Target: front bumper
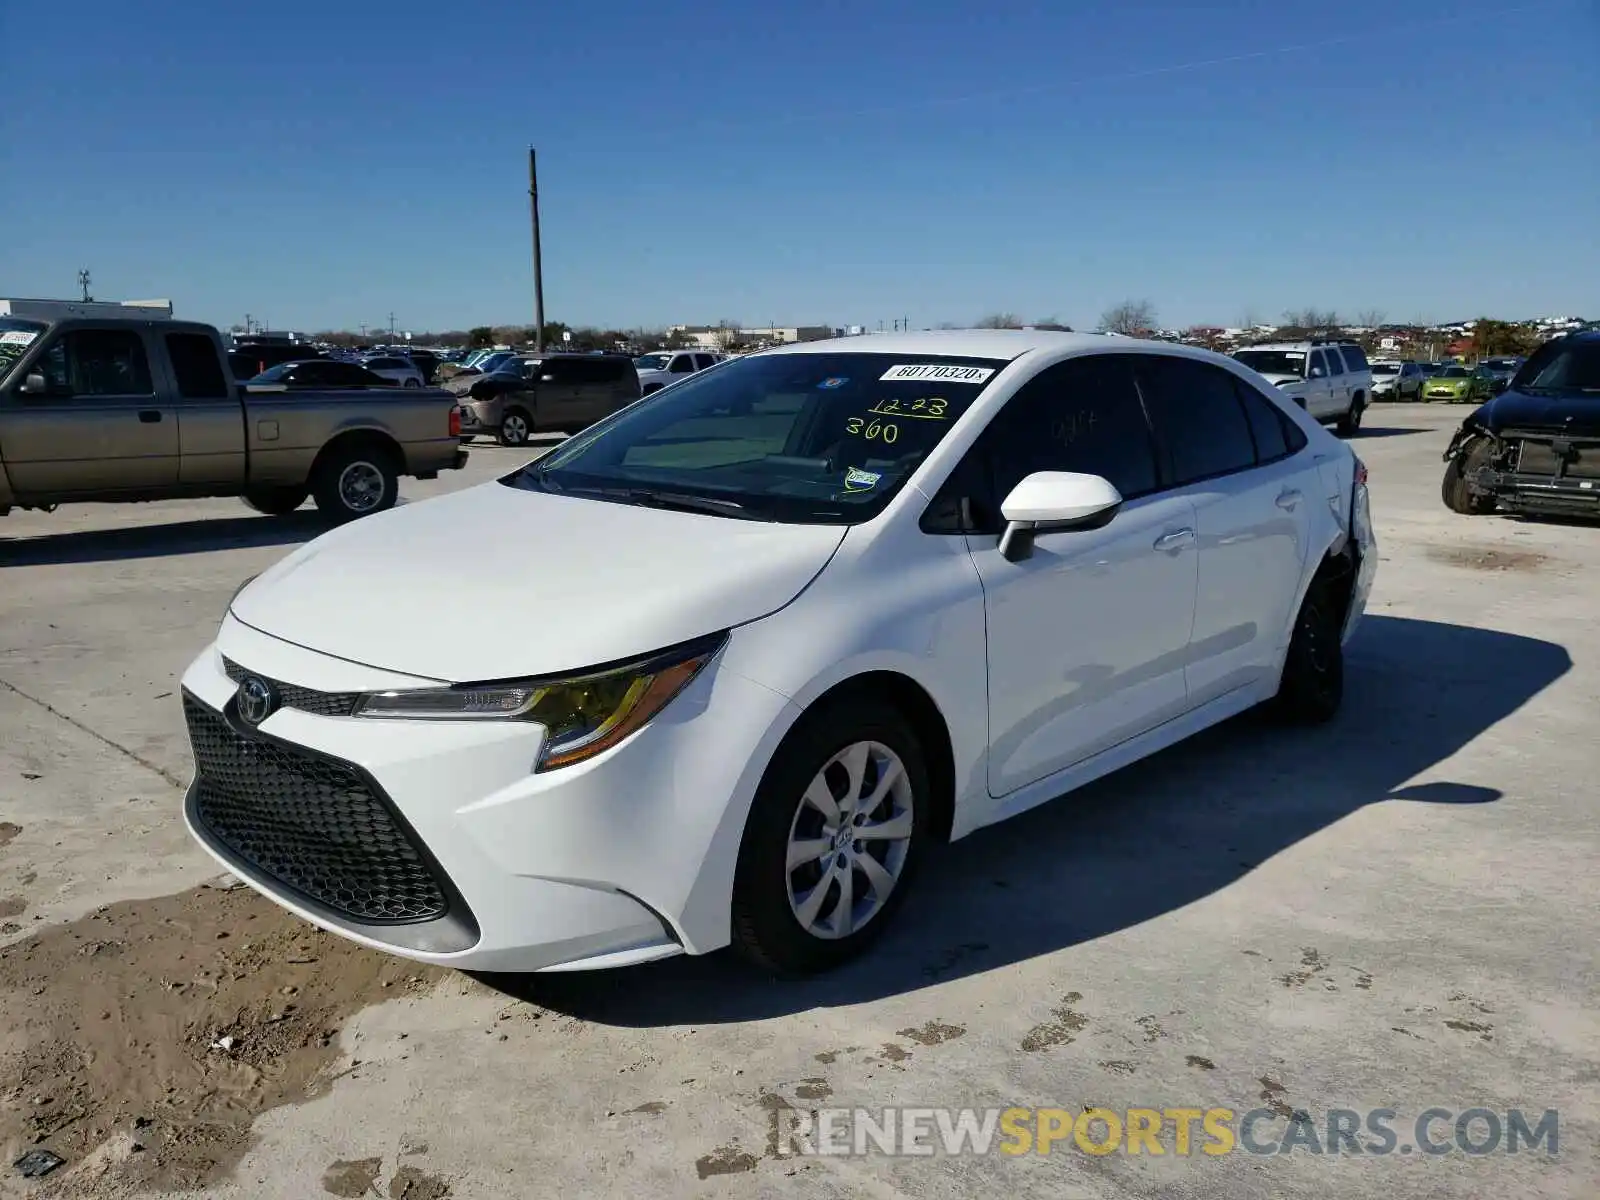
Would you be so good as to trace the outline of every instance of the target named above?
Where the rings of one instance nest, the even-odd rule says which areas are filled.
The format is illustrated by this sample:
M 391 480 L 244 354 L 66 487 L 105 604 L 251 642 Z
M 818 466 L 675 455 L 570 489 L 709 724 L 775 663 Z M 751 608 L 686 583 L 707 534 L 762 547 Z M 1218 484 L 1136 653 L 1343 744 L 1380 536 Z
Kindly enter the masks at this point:
M 195 839 L 228 869 L 282 906 L 331 931 L 408 958 L 462 969 L 524 971 L 621 965 L 726 945 L 733 861 L 754 785 L 787 700 L 713 663 L 649 725 L 615 748 L 583 764 L 546 773 L 531 772 L 544 733 L 536 725 L 366 719 L 281 707 L 253 729 L 237 718 L 236 683 L 224 665 L 302 689 L 340 695 L 433 683 L 351 664 L 274 639 L 232 619 L 183 676 L 183 689 L 199 766 L 184 809 Z M 227 760 L 202 743 L 220 726 L 240 744 Z M 257 774 L 261 759 L 277 757 L 288 784 Z M 224 793 L 207 803 L 206 789 Z
M 1474 494 L 1493 497 L 1500 506 L 1511 510 L 1563 515 L 1600 516 L 1600 438 L 1571 436 L 1536 430 L 1503 430 L 1499 435 L 1498 447 L 1491 463 L 1472 470 L 1466 477 L 1467 488 Z M 1457 451 L 1462 434 L 1458 434 L 1451 448 Z

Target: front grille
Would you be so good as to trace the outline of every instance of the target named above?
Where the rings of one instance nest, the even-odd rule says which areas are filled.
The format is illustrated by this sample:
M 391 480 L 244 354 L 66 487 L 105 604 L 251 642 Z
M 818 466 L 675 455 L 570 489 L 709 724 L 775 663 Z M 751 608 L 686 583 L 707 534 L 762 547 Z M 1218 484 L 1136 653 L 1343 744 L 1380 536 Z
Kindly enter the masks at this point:
M 193 812 L 208 834 L 248 866 L 339 915 L 368 925 L 429 922 L 445 915 L 450 905 L 445 888 L 423 851 L 375 786 L 354 766 L 265 738 L 241 733 L 224 717 L 185 693 L 183 704 L 197 766 Z
M 1549 441 L 1522 440 L 1518 454 L 1517 468 L 1520 473 L 1555 476 L 1563 459 Z M 1569 443 L 1563 475 L 1570 478 L 1600 479 L 1600 443 L 1574 444 Z
M 271 685 L 279 696 L 281 706 L 324 716 L 353 716 L 362 694 L 351 692 L 326 692 L 281 682 L 264 676 L 255 675 Z M 224 657 L 223 662 L 226 675 L 237 684 L 255 674 Z

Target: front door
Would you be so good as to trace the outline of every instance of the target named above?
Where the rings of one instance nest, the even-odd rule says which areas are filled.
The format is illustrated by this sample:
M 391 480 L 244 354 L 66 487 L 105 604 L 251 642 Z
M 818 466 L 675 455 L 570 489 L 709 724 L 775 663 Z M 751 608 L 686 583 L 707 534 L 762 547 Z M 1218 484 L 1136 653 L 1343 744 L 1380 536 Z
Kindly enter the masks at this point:
M 23 396 L 19 376 L 0 402 L 0 447 L 16 497 L 86 497 L 177 486 L 179 470 L 179 433 L 175 407 L 157 398 L 144 341 L 137 330 L 123 329 L 75 329 L 60 335 L 27 370 L 45 376 L 47 392 Z
M 533 381 L 533 414 L 537 429 L 541 431 L 571 429 L 586 424 L 581 409 L 582 387 L 577 378 L 576 363 L 574 359 L 549 358 L 527 369 Z
M 994 796 L 1007 795 L 1180 715 L 1186 704 L 1183 664 L 1192 624 L 1197 572 L 1194 507 L 1185 495 L 1159 492 L 1151 438 L 1125 353 L 1072 359 L 1045 370 L 1011 399 L 986 432 L 982 445 L 991 476 L 995 507 L 1026 474 L 1046 470 L 1098 473 L 1111 481 L 1126 498 L 1122 511 L 1103 529 L 1040 535 L 1029 558 L 1014 563 L 1001 555 L 993 533 L 968 535 L 969 548 L 984 589 L 988 654 L 989 788 Z

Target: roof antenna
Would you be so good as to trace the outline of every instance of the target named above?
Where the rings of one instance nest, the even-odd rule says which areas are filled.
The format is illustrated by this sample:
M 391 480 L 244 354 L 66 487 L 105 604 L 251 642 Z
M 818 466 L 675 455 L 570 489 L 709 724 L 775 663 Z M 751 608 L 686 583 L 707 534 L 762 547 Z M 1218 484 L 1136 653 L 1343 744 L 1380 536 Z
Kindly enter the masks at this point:
M 78 271 L 78 282 L 82 291 L 82 300 L 86 303 L 93 301 L 90 291 L 91 276 L 89 269 L 85 268 Z

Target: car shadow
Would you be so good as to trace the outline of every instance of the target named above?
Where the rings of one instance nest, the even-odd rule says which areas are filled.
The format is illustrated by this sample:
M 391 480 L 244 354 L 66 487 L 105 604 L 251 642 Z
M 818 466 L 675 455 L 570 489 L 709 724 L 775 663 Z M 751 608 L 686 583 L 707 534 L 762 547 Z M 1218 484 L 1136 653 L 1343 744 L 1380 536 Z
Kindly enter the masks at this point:
M 729 954 L 677 958 L 607 972 L 477 976 L 513 998 L 600 1023 L 632 1027 L 743 1021 L 870 1000 L 997 968 L 1102 937 L 1182 908 L 1225 887 L 1278 853 L 1370 804 L 1390 802 L 1457 805 L 1495 802 L 1501 793 L 1463 778 L 1413 783 L 1547 687 L 1572 667 L 1565 648 L 1541 640 L 1440 622 L 1370 614 L 1348 648 L 1346 701 L 1337 720 L 1317 728 L 1280 727 L 1258 713 L 1246 714 L 1052 803 L 976 833 L 929 856 L 908 903 L 868 955 L 829 974 L 799 981 L 766 978 Z
M 1421 428 L 1376 427 L 1363 425 L 1357 432 L 1352 440 L 1362 440 L 1430 433 L 1439 433 L 1437 429 Z
M 170 522 L 162 524 L 64 532 L 16 538 L 0 538 L 0 567 L 123 561 L 232 549 L 278 546 L 303 543 L 332 528 L 334 524 L 315 509 L 304 509 L 282 517 L 255 515 Z

